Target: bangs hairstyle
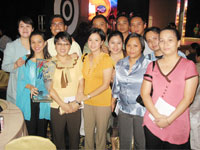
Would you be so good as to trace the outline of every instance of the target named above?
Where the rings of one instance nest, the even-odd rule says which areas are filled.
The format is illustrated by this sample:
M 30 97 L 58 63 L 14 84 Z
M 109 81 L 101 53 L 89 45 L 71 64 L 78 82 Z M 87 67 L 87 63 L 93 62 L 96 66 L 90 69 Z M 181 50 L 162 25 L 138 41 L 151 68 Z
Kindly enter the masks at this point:
M 20 17 L 17 22 L 18 27 L 19 27 L 19 23 L 22 21 L 27 24 L 31 25 L 32 27 L 33 28 L 34 28 L 34 24 L 33 20 L 29 17 L 25 16 L 21 17 Z
M 60 39 L 64 41 L 69 41 L 70 44 L 72 44 L 72 39 L 70 34 L 66 32 L 60 32 L 55 36 L 54 43 L 55 45 L 59 40 Z
M 129 34 L 125 41 L 125 48 L 126 50 L 126 46 L 130 38 L 138 38 L 140 42 L 142 50 L 142 53 L 144 51 L 145 47 L 145 45 L 144 38 L 140 35 L 136 33 L 131 33 L 133 34 Z
M 110 33 L 108 37 L 108 43 L 112 37 L 115 36 L 119 36 L 122 41 L 122 44 L 124 42 L 122 33 L 119 31 L 114 31 Z
M 45 42 L 46 40 L 44 33 L 41 32 L 36 30 L 37 31 L 33 31 L 30 36 L 29 38 L 30 46 L 31 44 L 31 38 L 36 35 L 40 35 Z M 45 59 L 51 58 L 50 53 L 49 55 L 47 44 L 46 45 L 43 50 L 44 58 Z M 31 46 L 30 47 L 30 54 L 26 60 L 25 62 L 25 66 L 28 61 L 30 59 L 34 57 L 34 52 Z
M 160 32 L 161 33 L 163 31 L 167 30 L 172 31 L 175 35 L 178 41 L 181 39 L 179 32 L 177 29 L 169 27 L 167 27 L 163 28 Z
M 92 28 L 89 30 L 89 34 L 88 38 L 89 40 L 90 35 L 94 33 L 96 33 L 100 36 L 101 40 L 101 41 L 105 41 L 106 37 L 105 33 L 103 33 L 105 32 L 98 28 Z
M 144 33 L 143 37 L 146 41 L 146 34 L 151 31 L 155 33 L 160 34 L 160 28 L 156 27 L 149 27 L 151 28 L 146 28 Z

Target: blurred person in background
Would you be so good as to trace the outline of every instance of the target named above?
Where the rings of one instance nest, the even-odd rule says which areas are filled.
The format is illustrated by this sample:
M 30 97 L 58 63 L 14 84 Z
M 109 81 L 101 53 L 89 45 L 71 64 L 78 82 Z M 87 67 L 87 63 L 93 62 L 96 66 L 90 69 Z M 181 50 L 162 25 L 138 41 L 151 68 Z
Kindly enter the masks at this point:
M 196 49 L 196 65 L 199 76 L 199 81 L 198 86 L 194 100 L 190 107 L 190 122 L 191 126 L 190 135 L 190 141 L 191 149 L 198 150 L 196 149 L 200 149 L 200 121 L 199 123 L 200 117 L 200 85 L 199 87 L 200 79 L 200 49 L 198 49 L 200 48 Z
M 195 64 L 197 62 L 196 59 L 197 53 L 196 52 L 200 47 L 198 43 L 192 43 L 190 46 L 189 52 L 191 52 L 187 55 L 187 59 L 192 60 Z
M 123 41 L 125 41 L 125 40 L 129 34 L 129 21 L 127 16 L 125 15 L 119 14 L 121 15 L 117 16 L 116 23 L 116 29 L 122 33 L 123 35 Z
M 2 28 L 0 28 L 0 51 L 4 52 L 5 47 L 6 49 L 6 44 L 12 41 L 12 39 L 6 35 L 4 29 Z
M 131 33 L 136 33 L 142 36 L 143 36 L 145 30 L 147 26 L 145 19 L 140 15 L 136 15 L 132 16 L 129 20 L 129 24 Z M 150 54 L 152 51 L 148 46 L 147 42 L 145 40 L 145 48 L 143 52 L 144 55 Z
M 108 21 L 106 17 L 102 15 L 96 15 L 91 21 L 91 27 L 94 28 L 98 28 L 100 29 L 105 33 L 106 37 L 101 49 L 102 52 L 106 53 L 110 52 L 108 50 L 108 43 L 107 39 L 108 33 L 108 26 L 109 28 L 108 23 Z M 88 53 L 90 53 L 91 52 L 89 46 L 88 47 L 88 42 L 86 42 L 84 47 L 83 50 L 83 54 Z

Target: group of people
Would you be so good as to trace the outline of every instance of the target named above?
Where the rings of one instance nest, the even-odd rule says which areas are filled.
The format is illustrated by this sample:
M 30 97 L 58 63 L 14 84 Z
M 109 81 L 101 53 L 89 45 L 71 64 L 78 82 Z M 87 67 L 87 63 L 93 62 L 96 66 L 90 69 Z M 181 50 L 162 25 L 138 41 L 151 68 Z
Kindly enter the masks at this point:
M 15 104 L 22 110 L 28 131 L 29 135 L 36 135 L 46 137 L 48 122 L 50 125 L 53 141 L 58 149 L 66 149 L 66 145 L 71 149 L 78 149 L 80 136 L 79 132 L 82 120 L 84 120 L 85 144 L 85 149 L 106 149 L 107 131 L 111 125 L 111 138 L 112 148 L 116 149 L 113 138 L 119 136 L 119 141 L 120 149 L 132 149 L 132 141 L 134 141 L 134 149 L 190 149 L 190 138 L 194 141 L 191 145 L 194 149 L 198 146 L 199 138 L 194 138 L 198 134 L 194 132 L 190 136 L 190 122 L 189 109 L 190 105 L 193 101 L 198 84 L 198 72 L 194 63 L 186 58 L 183 52 L 179 51 L 180 41 L 180 36 L 178 32 L 175 28 L 167 27 L 163 29 L 156 27 L 147 28 L 145 20 L 140 16 L 133 15 L 130 19 L 125 15 L 119 15 L 116 20 L 116 31 L 108 32 L 108 23 L 107 18 L 102 15 L 98 15 L 93 18 L 91 22 L 91 27 L 88 32 L 87 39 L 82 50 L 79 45 L 67 32 L 67 28 L 61 15 L 54 15 L 50 21 L 50 27 L 52 34 L 52 38 L 46 40 L 43 33 L 34 30 L 33 21 L 28 17 L 23 17 L 19 19 L 18 24 L 19 38 L 12 42 L 7 44 L 4 54 L 2 69 L 10 73 L 10 77 L 7 92 L 7 100 Z M 37 103 L 32 101 L 32 97 L 38 95 L 39 90 L 36 84 L 36 63 L 37 59 L 47 59 L 56 62 L 51 84 L 48 91 L 53 101 L 52 103 Z M 137 100 L 139 96 L 145 104 L 141 105 Z M 111 116 L 112 112 L 116 112 L 117 116 Z M 193 131 L 200 132 L 197 126 Z M 66 99 L 73 99 L 69 104 Z M 198 110 L 193 112 L 197 117 Z M 198 117 L 192 120 L 197 121 Z M 195 109 L 199 110 L 200 108 L 194 107 Z M 80 116 L 83 112 L 83 118 Z M 65 144 L 67 140 L 69 144 Z M 195 102 L 200 100 L 195 99 Z

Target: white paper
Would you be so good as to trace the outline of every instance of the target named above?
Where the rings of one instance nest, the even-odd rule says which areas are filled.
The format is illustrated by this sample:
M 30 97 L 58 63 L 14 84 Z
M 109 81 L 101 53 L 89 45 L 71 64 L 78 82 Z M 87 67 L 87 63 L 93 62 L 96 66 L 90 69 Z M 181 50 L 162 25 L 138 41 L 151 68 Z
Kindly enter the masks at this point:
M 70 96 L 72 97 L 65 97 L 64 100 L 65 103 L 69 103 L 75 101 L 75 96 Z M 84 103 L 85 102 L 81 101 L 81 105 L 79 109 L 83 109 L 84 107 Z
M 70 96 L 72 97 L 65 97 L 64 100 L 65 103 L 69 103 L 75 100 L 75 96 Z
M 114 111 L 116 114 L 117 116 L 119 112 L 119 105 L 117 101 L 117 103 Z
M 168 103 L 163 99 L 160 97 L 159 97 L 155 105 L 155 106 L 159 113 L 166 116 L 170 116 L 171 114 L 176 108 Z M 153 121 L 156 119 L 152 116 L 153 115 L 149 113 L 149 116 L 152 121 Z

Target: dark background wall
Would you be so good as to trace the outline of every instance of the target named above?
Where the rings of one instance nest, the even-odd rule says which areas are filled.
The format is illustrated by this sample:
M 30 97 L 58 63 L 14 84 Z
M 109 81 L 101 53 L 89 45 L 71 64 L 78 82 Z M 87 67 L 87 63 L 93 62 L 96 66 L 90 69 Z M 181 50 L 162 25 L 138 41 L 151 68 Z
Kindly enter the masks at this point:
M 118 11 L 120 12 L 124 12 L 128 13 L 133 12 L 135 14 L 139 14 L 143 16 L 147 21 L 148 23 L 149 7 L 149 0 L 118 0 Z
M 45 10 L 45 1 L 47 0 L 1 0 L 0 3 L 0 26 L 3 26 L 5 29 L 7 34 L 13 39 L 15 39 L 18 33 L 17 28 L 17 21 L 20 16 L 28 16 L 32 18 L 34 21 L 36 29 L 37 27 L 37 17 L 39 14 L 43 14 Z
M 197 23 L 200 24 L 200 0 L 188 0 L 188 5 L 187 16 L 186 31 L 186 36 L 189 37 L 193 36 L 193 29 Z
M 178 0 L 148 0 L 150 1 L 149 4 L 149 16 L 151 17 L 152 21 L 152 26 L 157 26 L 161 28 L 165 27 L 169 22 L 175 22 L 176 9 L 177 1 Z
M 46 15 L 45 19 L 46 21 L 45 27 L 47 32 L 47 36 L 50 36 L 49 23 L 50 16 L 53 15 L 54 0 L 0 0 L 0 26 L 2 26 L 6 29 L 6 33 L 14 40 L 18 34 L 17 27 L 17 19 L 21 16 L 27 15 L 31 17 L 35 23 L 35 28 L 39 27 L 37 23 L 38 21 L 38 15 Z M 129 13 L 133 11 L 135 13 L 139 13 L 143 15 L 148 21 L 150 15 L 152 18 L 152 25 L 163 27 L 170 21 L 175 21 L 176 4 L 177 0 L 118 0 L 118 11 L 122 12 L 123 11 Z M 199 13 L 200 7 L 200 0 L 188 0 L 187 22 L 186 27 L 186 36 L 192 36 L 193 29 L 196 23 L 200 23 L 200 17 Z M 79 22 L 83 20 L 84 22 L 87 18 L 87 12 L 88 8 L 86 7 L 89 0 L 79 0 L 80 9 L 80 13 Z

